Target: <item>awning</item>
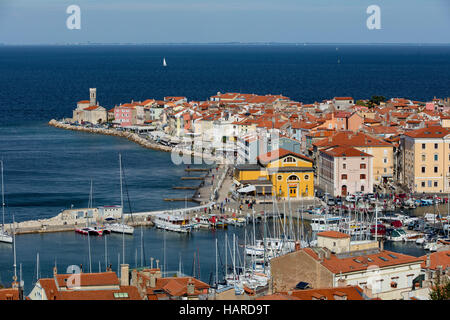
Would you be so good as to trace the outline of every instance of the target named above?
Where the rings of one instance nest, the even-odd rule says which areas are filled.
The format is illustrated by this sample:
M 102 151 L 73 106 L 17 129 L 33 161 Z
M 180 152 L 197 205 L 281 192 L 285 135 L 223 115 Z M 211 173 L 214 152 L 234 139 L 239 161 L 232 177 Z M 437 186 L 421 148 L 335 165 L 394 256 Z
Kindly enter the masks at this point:
M 237 190 L 237 192 L 241 193 L 245 193 L 252 192 L 256 190 L 255 186 L 251 185 L 246 187 L 245 187 Z

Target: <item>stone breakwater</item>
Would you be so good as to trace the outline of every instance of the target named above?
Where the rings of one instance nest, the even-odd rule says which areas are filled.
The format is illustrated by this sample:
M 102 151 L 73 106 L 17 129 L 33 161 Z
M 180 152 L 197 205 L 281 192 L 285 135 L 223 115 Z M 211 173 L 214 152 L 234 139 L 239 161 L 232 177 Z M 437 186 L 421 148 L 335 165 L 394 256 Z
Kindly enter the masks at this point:
M 138 134 L 130 132 L 124 131 L 119 131 L 114 129 L 94 128 L 89 128 L 80 126 L 76 126 L 58 121 L 54 119 L 49 121 L 48 125 L 58 128 L 69 130 L 87 132 L 89 133 L 107 135 L 121 137 L 125 138 L 146 148 L 161 151 L 170 152 L 174 151 L 174 148 L 169 146 L 165 146 L 148 140 L 139 136 Z M 216 163 L 222 163 L 224 159 L 219 157 L 190 150 L 180 149 L 176 150 L 185 154 L 189 154 L 194 157 L 198 157 L 208 161 L 212 161 Z

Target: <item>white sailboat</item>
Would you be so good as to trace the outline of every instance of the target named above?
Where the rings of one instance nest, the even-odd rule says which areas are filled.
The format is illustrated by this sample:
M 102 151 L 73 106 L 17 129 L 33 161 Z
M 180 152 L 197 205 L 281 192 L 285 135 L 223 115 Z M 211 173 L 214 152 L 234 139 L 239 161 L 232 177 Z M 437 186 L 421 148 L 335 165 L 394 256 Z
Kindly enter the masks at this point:
M 119 224 L 119 222 L 113 223 L 108 225 L 108 230 L 109 228 L 110 232 L 126 234 L 133 234 L 134 232 L 134 227 L 128 225 L 124 223 L 123 214 L 124 207 L 123 202 L 122 181 L 122 168 L 121 155 L 119 155 L 120 175 L 120 182 L 121 198 L 122 216 L 122 220 Z
M 2 195 L 2 227 L 0 231 L 0 242 L 9 243 L 13 243 L 13 238 L 10 234 L 6 232 L 4 228 L 5 222 L 5 208 L 4 189 L 3 170 L 3 162 L 4 161 L 0 160 L 1 166 L 1 175 Z
M 163 61 L 163 66 L 166 67 L 167 65 L 165 58 L 164 56 Z

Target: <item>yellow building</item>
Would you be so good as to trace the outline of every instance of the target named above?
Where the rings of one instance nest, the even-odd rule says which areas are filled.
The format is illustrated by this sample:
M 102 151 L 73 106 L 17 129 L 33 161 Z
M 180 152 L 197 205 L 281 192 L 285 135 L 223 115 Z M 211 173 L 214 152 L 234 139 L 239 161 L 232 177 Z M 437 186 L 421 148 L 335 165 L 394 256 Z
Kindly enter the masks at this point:
M 404 134 L 401 139 L 401 180 L 412 192 L 421 193 L 446 193 L 450 192 L 450 129 L 439 126 L 433 126 L 420 129 L 414 130 Z
M 267 153 L 258 157 L 258 164 L 247 164 L 235 166 L 235 179 L 244 185 L 250 185 L 254 186 L 256 195 L 261 196 L 276 196 L 283 199 L 296 199 L 304 197 L 314 197 L 314 181 L 313 160 L 303 155 L 284 149 L 279 149 Z

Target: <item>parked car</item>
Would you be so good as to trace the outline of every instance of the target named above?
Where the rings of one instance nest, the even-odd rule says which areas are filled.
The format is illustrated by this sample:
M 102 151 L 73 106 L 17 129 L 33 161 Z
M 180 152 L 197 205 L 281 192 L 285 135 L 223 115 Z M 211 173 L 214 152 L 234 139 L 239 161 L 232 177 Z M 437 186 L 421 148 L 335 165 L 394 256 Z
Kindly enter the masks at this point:
M 356 199 L 353 195 L 349 195 L 346 197 L 346 201 L 351 202 L 355 202 L 356 200 Z

